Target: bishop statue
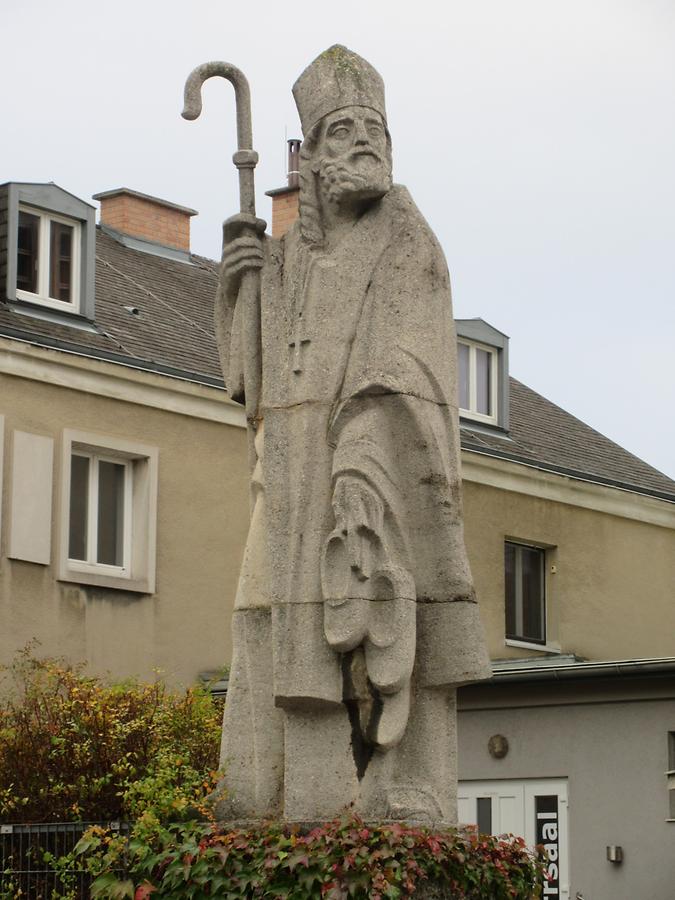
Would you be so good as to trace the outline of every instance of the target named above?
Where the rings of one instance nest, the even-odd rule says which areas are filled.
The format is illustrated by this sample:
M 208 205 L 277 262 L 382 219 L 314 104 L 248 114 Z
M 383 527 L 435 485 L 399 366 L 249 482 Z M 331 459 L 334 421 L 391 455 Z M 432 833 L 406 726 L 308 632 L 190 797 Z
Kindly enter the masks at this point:
M 241 213 L 225 222 L 222 264 L 216 304 L 216 328 L 227 389 L 234 400 L 247 403 L 251 455 L 252 515 L 234 609 L 234 648 L 223 730 L 222 759 L 224 775 L 217 798 L 218 817 L 232 821 L 271 818 L 310 822 L 330 819 L 349 806 L 368 820 L 402 820 L 452 824 L 456 819 L 456 687 L 490 675 L 463 534 L 457 398 L 456 345 L 447 266 L 438 242 L 405 188 L 392 183 L 392 151 L 382 78 L 366 60 L 342 46 L 332 46 L 303 71 L 293 88 L 304 137 L 300 152 L 299 218 L 282 240 L 271 239 L 257 217 Z M 253 346 L 246 302 L 255 304 L 259 346 Z M 253 272 L 260 289 L 242 299 L 241 285 Z M 252 366 L 258 367 L 255 405 L 246 396 Z

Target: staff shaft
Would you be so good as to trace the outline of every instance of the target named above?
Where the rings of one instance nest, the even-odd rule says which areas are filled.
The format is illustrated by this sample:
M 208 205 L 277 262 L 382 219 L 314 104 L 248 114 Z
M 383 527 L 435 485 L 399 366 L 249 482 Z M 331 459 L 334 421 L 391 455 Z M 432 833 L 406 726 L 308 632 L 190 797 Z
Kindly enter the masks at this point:
M 252 147 L 252 130 L 250 92 L 248 81 L 241 70 L 229 63 L 218 61 L 205 63 L 195 68 L 188 77 L 185 84 L 183 117 L 189 120 L 198 118 L 202 110 L 201 90 L 205 81 L 214 76 L 219 76 L 231 81 L 235 91 L 237 131 L 237 150 L 233 156 L 233 161 L 238 170 L 240 195 L 240 212 L 255 216 L 254 170 L 259 157 Z M 244 355 L 244 387 L 246 414 L 253 431 L 257 428 L 261 381 L 260 280 L 257 272 L 245 272 L 241 282 L 237 303 L 242 305 L 246 348 Z

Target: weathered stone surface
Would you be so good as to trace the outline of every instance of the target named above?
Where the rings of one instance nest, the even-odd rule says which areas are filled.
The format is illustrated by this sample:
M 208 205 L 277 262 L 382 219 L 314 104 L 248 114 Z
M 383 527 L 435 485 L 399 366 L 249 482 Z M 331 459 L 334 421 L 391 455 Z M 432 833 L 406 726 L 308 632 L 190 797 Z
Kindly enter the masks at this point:
M 221 818 L 281 817 L 295 821 L 329 820 L 349 805 L 369 820 L 399 819 L 442 825 L 456 821 L 455 686 L 490 675 L 463 538 L 459 464 L 455 340 L 447 269 L 441 248 L 404 187 L 391 185 L 391 151 L 381 78 L 367 62 L 343 47 L 332 47 L 303 72 L 294 89 L 305 134 L 300 156 L 300 220 L 281 241 L 261 237 L 257 222 L 243 215 L 227 221 L 216 315 L 224 370 L 236 397 L 251 376 L 251 360 L 261 359 L 261 398 L 251 416 L 253 512 L 235 611 L 235 651 L 225 718 L 222 762 L 227 767 L 218 807 Z M 237 291 L 243 274 L 260 271 L 260 335 L 251 336 Z

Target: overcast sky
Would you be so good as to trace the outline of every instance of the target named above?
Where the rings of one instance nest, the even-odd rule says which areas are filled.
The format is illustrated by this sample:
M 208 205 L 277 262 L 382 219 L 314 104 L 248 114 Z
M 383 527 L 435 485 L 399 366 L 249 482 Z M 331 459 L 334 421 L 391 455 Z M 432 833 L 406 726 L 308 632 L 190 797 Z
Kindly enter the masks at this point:
M 342 42 L 368 59 L 385 78 L 396 180 L 406 185 L 438 236 L 448 258 L 457 317 L 481 317 L 511 336 L 511 372 L 520 380 L 670 476 L 675 476 L 675 0 L 370 0 L 312 3 L 302 0 L 194 0 L 190 2 L 4 0 L 0 76 L 4 125 L 0 181 L 52 181 L 86 200 L 99 191 L 125 186 L 199 209 L 192 233 L 193 251 L 213 257 L 220 255 L 220 221 L 237 210 L 233 90 L 222 78 L 206 84 L 202 117 L 192 124 L 181 119 L 183 81 L 195 65 L 217 58 L 239 65 L 252 84 L 254 146 L 262 158 L 256 173 L 258 214 L 270 220 L 271 206 L 263 191 L 285 184 L 285 138 L 301 136 L 290 87 L 303 68 L 328 45 Z

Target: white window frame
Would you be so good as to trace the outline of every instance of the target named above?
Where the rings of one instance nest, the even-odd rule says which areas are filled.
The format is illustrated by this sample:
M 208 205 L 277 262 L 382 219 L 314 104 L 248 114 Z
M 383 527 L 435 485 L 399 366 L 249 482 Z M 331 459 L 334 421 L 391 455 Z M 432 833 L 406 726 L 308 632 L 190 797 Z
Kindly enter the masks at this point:
M 469 409 L 459 406 L 462 417 L 493 425 L 498 424 L 499 414 L 498 406 L 499 394 L 499 384 L 498 349 L 485 344 L 468 340 L 464 338 L 458 338 L 457 344 L 469 347 Z M 490 354 L 490 407 L 492 411 L 491 415 L 483 414 L 477 411 L 477 399 L 476 350 L 482 350 Z M 457 375 L 459 381 L 459 366 L 458 364 Z M 458 397 L 459 395 L 459 383 L 458 384 Z
M 22 212 L 39 218 L 38 241 L 38 292 L 34 293 L 17 288 L 16 295 L 18 299 L 55 309 L 72 313 L 80 313 L 80 280 L 81 246 L 82 239 L 80 222 L 74 219 L 20 203 L 18 213 Z M 73 228 L 73 245 L 71 263 L 71 301 L 63 301 L 49 296 L 50 260 L 50 224 L 53 221 Z
M 128 578 L 131 573 L 131 556 L 133 533 L 133 464 L 131 460 L 118 457 L 105 453 L 95 453 L 72 447 L 70 457 L 77 456 L 89 459 L 88 479 L 87 533 L 85 540 L 85 561 L 68 557 L 68 565 L 73 570 L 98 572 Z M 98 542 L 98 482 L 100 461 L 124 466 L 124 479 L 123 490 L 124 496 L 122 562 L 121 567 L 96 561 Z M 70 490 L 67 498 L 70 504 Z
M 535 544 L 506 538 L 503 546 L 509 545 L 537 551 L 541 554 L 541 565 L 542 571 L 541 576 L 543 596 L 542 601 L 542 613 L 543 639 L 539 641 L 531 638 L 509 636 L 505 634 L 505 644 L 513 646 L 518 646 L 530 649 L 548 649 L 548 589 L 547 574 L 548 552 L 550 548 Z M 523 624 L 524 617 L 522 599 L 522 571 L 521 575 L 521 590 L 518 592 L 518 567 L 516 573 L 516 608 L 515 612 L 516 630 L 522 635 L 524 629 Z M 504 565 L 504 626 L 506 629 L 506 570 Z M 519 555 L 516 553 L 516 565 L 518 566 Z M 517 603 L 520 594 L 520 604 Z M 520 620 L 520 628 L 517 627 Z
M 157 448 L 110 436 L 64 429 L 62 446 L 59 559 L 58 580 L 145 593 L 154 593 L 156 577 L 156 536 L 158 469 L 158 452 Z M 124 492 L 123 559 L 121 567 L 95 562 L 98 494 L 97 483 L 98 460 L 125 465 Z M 96 463 L 89 466 L 89 484 L 87 534 L 87 561 L 69 559 L 71 478 L 72 455 L 85 456 Z

